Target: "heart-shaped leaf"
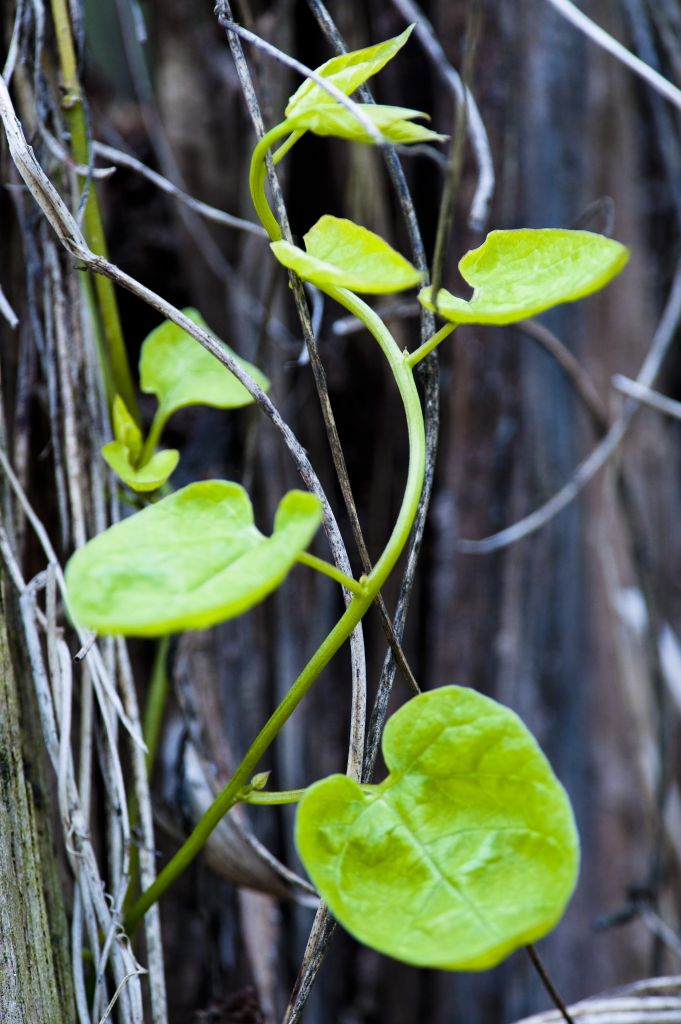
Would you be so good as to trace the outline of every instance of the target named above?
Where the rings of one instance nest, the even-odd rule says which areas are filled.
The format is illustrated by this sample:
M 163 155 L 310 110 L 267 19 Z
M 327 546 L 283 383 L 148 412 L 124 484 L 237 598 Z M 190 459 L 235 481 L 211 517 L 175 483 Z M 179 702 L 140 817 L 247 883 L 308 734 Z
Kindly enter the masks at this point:
M 375 144 L 374 138 L 351 111 L 337 103 L 320 103 L 313 107 L 307 108 L 286 120 L 292 130 L 308 130 L 320 136 L 333 136 L 367 144 Z M 413 123 L 414 119 L 427 118 L 425 113 L 408 108 L 370 104 L 357 104 L 367 119 L 373 123 L 387 141 L 397 144 L 405 144 L 419 142 L 440 141 L 447 138 L 419 124 Z
M 222 408 L 239 408 L 252 403 L 253 398 L 233 374 L 186 332 L 168 319 L 148 335 L 143 343 L 140 359 L 140 382 L 142 391 L 155 394 L 159 403 L 159 412 L 164 422 L 176 410 L 193 405 L 207 405 Z M 225 343 L 220 343 L 264 390 L 269 389 L 269 381 L 255 366 L 237 356 Z M 198 310 L 189 308 L 183 311 L 196 325 L 211 333 L 210 329 Z
M 290 491 L 281 502 L 275 517 L 273 534 L 266 538 L 255 526 L 249 497 L 240 485 L 223 481 L 206 481 L 192 484 L 106 530 L 75 553 L 65 568 L 69 608 L 75 622 L 101 633 L 152 637 L 181 630 L 203 628 L 243 613 L 281 584 L 297 557 L 310 542 L 323 517 L 318 499 L 307 492 Z
M 323 215 L 304 237 L 307 252 L 284 241 L 271 243 L 272 250 L 279 261 L 304 279 L 322 288 L 329 285 L 346 288 L 358 292 L 375 294 L 399 291 L 417 285 L 422 279 L 422 275 L 417 269 L 376 234 L 346 219 Z
M 480 247 L 467 253 L 458 264 L 461 275 L 475 290 L 470 302 L 441 289 L 437 297 L 437 311 L 429 286 L 418 295 L 422 305 L 454 323 L 506 324 L 531 317 L 555 305 L 576 300 L 601 289 L 625 267 L 629 257 L 628 249 L 618 242 L 590 232 L 558 229 L 493 230 Z
M 478 970 L 492 967 L 518 946 L 533 942 L 556 925 L 572 892 L 578 869 L 578 839 L 568 798 L 533 737 L 514 713 L 471 689 L 446 687 L 415 697 L 390 718 L 384 733 L 383 752 L 390 774 L 380 786 L 362 787 L 345 776 L 332 776 L 311 786 L 298 807 L 296 830 L 297 848 L 312 880 L 340 923 L 363 943 L 408 963 L 445 969 Z
M 179 461 L 179 452 L 174 449 L 163 450 L 154 454 L 147 463 L 140 467 L 134 466 L 131 451 L 122 441 L 115 440 L 101 447 L 101 454 L 109 466 L 128 487 L 137 492 L 150 492 L 156 490 L 166 482 L 174 471 Z
M 400 35 L 369 47 L 336 56 L 332 58 L 316 69 L 316 73 L 325 78 L 346 95 L 349 95 L 384 67 L 404 45 L 412 32 L 414 26 L 410 24 Z M 290 98 L 285 113 L 288 118 L 320 103 L 329 103 L 330 95 L 313 81 L 308 78 Z

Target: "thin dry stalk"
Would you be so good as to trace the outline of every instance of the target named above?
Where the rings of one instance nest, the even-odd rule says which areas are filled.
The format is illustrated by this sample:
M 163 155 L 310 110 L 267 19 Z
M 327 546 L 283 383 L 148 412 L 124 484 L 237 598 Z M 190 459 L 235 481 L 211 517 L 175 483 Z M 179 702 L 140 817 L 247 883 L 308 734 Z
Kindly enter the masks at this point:
M 569 482 L 539 508 L 523 519 L 499 532 L 481 540 L 460 539 L 457 543 L 458 551 L 469 554 L 488 554 L 502 549 L 521 540 L 544 527 L 577 498 L 587 484 L 596 476 L 618 449 L 630 426 L 638 409 L 638 402 L 632 399 L 628 402 L 603 439 L 577 468 Z M 681 263 L 677 268 L 665 308 L 636 381 L 648 389 L 654 383 L 675 336 L 681 317 Z

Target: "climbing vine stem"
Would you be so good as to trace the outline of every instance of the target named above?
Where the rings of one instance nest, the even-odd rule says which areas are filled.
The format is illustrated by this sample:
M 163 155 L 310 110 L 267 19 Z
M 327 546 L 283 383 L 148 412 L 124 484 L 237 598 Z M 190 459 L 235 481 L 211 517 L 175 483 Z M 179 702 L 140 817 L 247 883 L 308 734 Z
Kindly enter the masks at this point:
M 50 0 L 55 29 L 64 93 L 62 101 L 71 138 L 72 155 L 76 164 L 89 165 L 89 144 L 83 96 L 78 75 L 76 56 L 68 9 L 67 0 Z M 111 403 L 116 393 L 120 394 L 133 417 L 139 422 L 139 411 L 135 388 L 129 365 L 113 284 L 108 278 L 96 274 L 94 285 L 103 336 L 105 340 L 108 365 L 103 370 L 107 383 L 108 398 Z M 88 244 L 95 254 L 108 258 L 107 248 L 102 219 L 94 183 L 91 182 L 84 211 L 84 229 Z
M 396 382 L 405 411 L 409 444 L 409 465 L 403 500 L 398 517 L 384 551 L 363 585 L 364 593 L 356 594 L 341 618 L 319 647 L 254 740 L 230 781 L 218 795 L 199 821 L 190 835 L 151 885 L 128 911 L 125 922 L 126 931 L 132 934 L 147 911 L 184 871 L 202 849 L 223 817 L 239 800 L 262 757 L 326 666 L 364 616 L 392 570 L 407 542 L 417 510 L 424 479 L 426 456 L 425 435 L 422 411 L 411 368 L 386 326 L 372 309 L 353 293 L 341 288 L 328 287 L 327 294 L 359 319 L 379 344 Z

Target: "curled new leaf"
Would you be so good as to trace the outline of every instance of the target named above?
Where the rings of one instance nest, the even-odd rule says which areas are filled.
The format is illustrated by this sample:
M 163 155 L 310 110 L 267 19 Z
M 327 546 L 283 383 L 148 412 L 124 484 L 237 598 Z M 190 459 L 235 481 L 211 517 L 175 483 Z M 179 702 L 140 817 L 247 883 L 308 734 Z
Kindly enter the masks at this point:
M 378 294 L 398 291 L 413 287 L 421 282 L 423 276 L 417 269 L 376 234 L 346 219 L 323 215 L 304 237 L 307 252 L 284 241 L 271 243 L 272 250 L 279 261 L 304 279 L 323 289 L 327 286 L 343 287 L 357 292 Z
M 70 614 L 80 624 L 101 633 L 140 636 L 154 636 L 187 629 L 204 628 L 240 614 L 256 604 L 282 582 L 298 556 L 310 542 L 322 519 L 319 500 L 307 492 L 292 491 L 283 498 L 277 511 L 272 536 L 266 537 L 255 527 L 251 502 L 242 486 L 224 481 L 206 481 L 192 484 L 106 530 L 75 553 L 65 569 Z
M 134 466 L 130 450 L 122 441 L 113 441 L 101 447 L 101 454 L 110 467 L 126 485 L 136 492 L 149 492 L 154 491 L 165 484 L 177 466 L 179 459 L 179 452 L 175 449 L 169 449 L 156 452 L 143 466 Z
M 390 775 L 378 786 L 362 787 L 345 776 L 332 776 L 310 787 L 298 808 L 296 829 L 297 848 L 312 880 L 340 923 L 362 942 L 407 963 L 444 969 L 479 970 L 491 967 L 517 947 L 537 940 L 557 923 L 572 892 L 578 870 L 578 840 L 569 801 L 533 737 L 514 713 L 476 692 L 458 687 L 445 687 L 414 698 L 393 715 L 384 731 L 383 752 Z
M 422 290 L 418 299 L 425 307 L 456 323 L 505 324 L 531 317 L 555 305 L 579 299 L 602 288 L 625 267 L 629 256 L 627 248 L 618 242 L 590 232 L 558 229 L 493 230 L 480 247 L 467 253 L 458 264 L 461 275 L 475 290 L 469 302 L 442 289 L 437 294 L 437 308 L 429 287 Z
M 326 79 L 346 95 L 349 95 L 385 66 L 405 44 L 413 29 L 413 24 L 395 37 L 369 47 L 336 56 L 316 69 L 316 73 Z M 285 113 L 288 118 L 305 110 L 316 106 L 320 103 L 329 103 L 330 95 L 313 81 L 308 78 L 290 98 Z
M 112 416 L 115 440 L 108 443 L 101 448 L 101 454 L 110 467 L 126 485 L 136 492 L 150 492 L 156 490 L 166 482 L 177 466 L 179 459 L 179 452 L 173 449 L 156 453 L 144 464 L 140 465 L 143 449 L 142 433 L 129 412 L 121 396 L 116 395 L 113 405 Z
M 176 410 L 192 405 L 207 405 L 222 408 L 240 408 L 253 402 L 251 395 L 232 373 L 185 331 L 168 319 L 148 335 L 143 344 L 140 359 L 140 382 L 142 391 L 155 394 L 159 403 L 159 414 L 164 421 Z M 241 367 L 266 391 L 270 382 L 256 367 L 237 356 L 228 346 L 221 342 L 226 351 L 230 353 Z M 183 311 L 196 325 L 211 333 L 210 329 L 198 310 L 189 308 Z
M 112 415 L 114 438 L 128 449 L 132 463 L 136 464 L 142 452 L 142 434 L 120 395 L 116 395 L 113 404 Z
M 351 111 L 335 102 L 320 103 L 286 119 L 291 130 L 308 130 L 320 136 L 333 136 L 367 144 L 375 143 L 375 139 Z M 436 141 L 442 141 L 445 137 L 419 124 L 413 123 L 417 119 L 427 118 L 427 114 L 410 108 L 373 104 L 357 104 L 362 113 L 375 127 L 387 141 L 396 144 Z

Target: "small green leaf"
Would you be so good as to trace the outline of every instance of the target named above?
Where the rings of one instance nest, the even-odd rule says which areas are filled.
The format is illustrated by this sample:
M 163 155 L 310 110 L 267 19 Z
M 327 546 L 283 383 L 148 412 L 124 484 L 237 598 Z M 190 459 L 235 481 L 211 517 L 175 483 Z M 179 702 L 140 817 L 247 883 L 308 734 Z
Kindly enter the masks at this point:
M 376 234 L 346 219 L 323 215 L 304 237 L 307 252 L 282 240 L 271 244 L 272 250 L 279 261 L 304 279 L 322 288 L 329 285 L 346 288 L 358 292 L 375 294 L 399 291 L 418 285 L 423 277 L 417 269 Z
M 179 460 L 179 451 L 172 449 L 165 450 L 155 453 L 147 463 L 139 468 L 134 465 L 130 449 L 121 441 L 115 440 L 101 447 L 101 454 L 110 467 L 126 485 L 136 492 L 150 492 L 156 490 L 164 484 L 175 470 Z
M 66 568 L 69 608 L 76 622 L 100 633 L 139 636 L 155 636 L 182 630 L 203 628 L 243 613 L 280 585 L 301 551 L 308 546 L 322 519 L 319 499 L 306 492 L 292 491 L 282 499 L 275 517 L 273 534 L 267 538 L 254 526 L 252 506 L 242 486 L 224 481 L 206 481 L 189 485 L 104 531 L 73 555 Z
M 129 451 L 130 460 L 132 465 L 136 465 L 142 452 L 142 433 L 128 410 L 121 396 L 116 395 L 114 400 L 112 414 L 115 441 L 121 442 Z
M 336 56 L 316 69 L 316 73 L 325 78 L 346 95 L 349 95 L 384 67 L 404 45 L 412 32 L 414 26 L 410 25 L 400 35 L 369 47 Z M 287 118 L 322 103 L 329 103 L 330 96 L 318 85 L 308 78 L 290 98 L 285 113 Z
M 410 964 L 457 970 L 481 970 L 495 965 L 517 947 L 537 940 L 557 923 L 574 888 L 578 869 L 578 839 L 569 800 L 532 735 L 513 712 L 474 691 L 457 687 L 445 687 L 414 698 L 393 715 L 384 731 L 383 752 L 390 774 L 379 786 L 362 788 L 345 776 L 332 776 L 311 786 L 297 811 L 296 838 L 299 853 L 317 889 L 341 924 L 363 943 Z
M 312 108 L 307 108 L 286 120 L 292 130 L 308 130 L 320 136 L 333 136 L 367 144 L 374 144 L 375 140 L 352 112 L 339 103 L 319 103 Z M 414 119 L 428 117 L 424 113 L 408 108 L 370 104 L 357 104 L 362 112 L 375 126 L 388 142 L 402 144 L 419 142 L 440 141 L 447 138 L 421 125 L 413 123 Z
M 240 408 L 253 402 L 249 393 L 233 374 L 186 332 L 172 322 L 167 320 L 148 335 L 143 344 L 140 359 L 140 379 L 142 391 L 155 394 L 164 420 L 177 410 L 190 405 L 207 405 L 222 408 Z M 269 381 L 257 368 L 235 354 L 225 343 L 221 342 L 226 351 L 230 353 L 241 367 L 249 373 L 264 390 L 269 389 Z M 183 311 L 196 325 L 212 333 L 198 310 L 189 308 Z
M 437 297 L 437 311 L 429 286 L 418 295 L 422 305 L 454 323 L 506 324 L 531 317 L 557 304 L 574 301 L 601 289 L 625 267 L 630 253 L 621 243 L 590 232 L 558 229 L 493 230 L 480 247 L 467 253 L 458 264 L 461 275 L 475 290 L 469 302 L 441 289 Z

